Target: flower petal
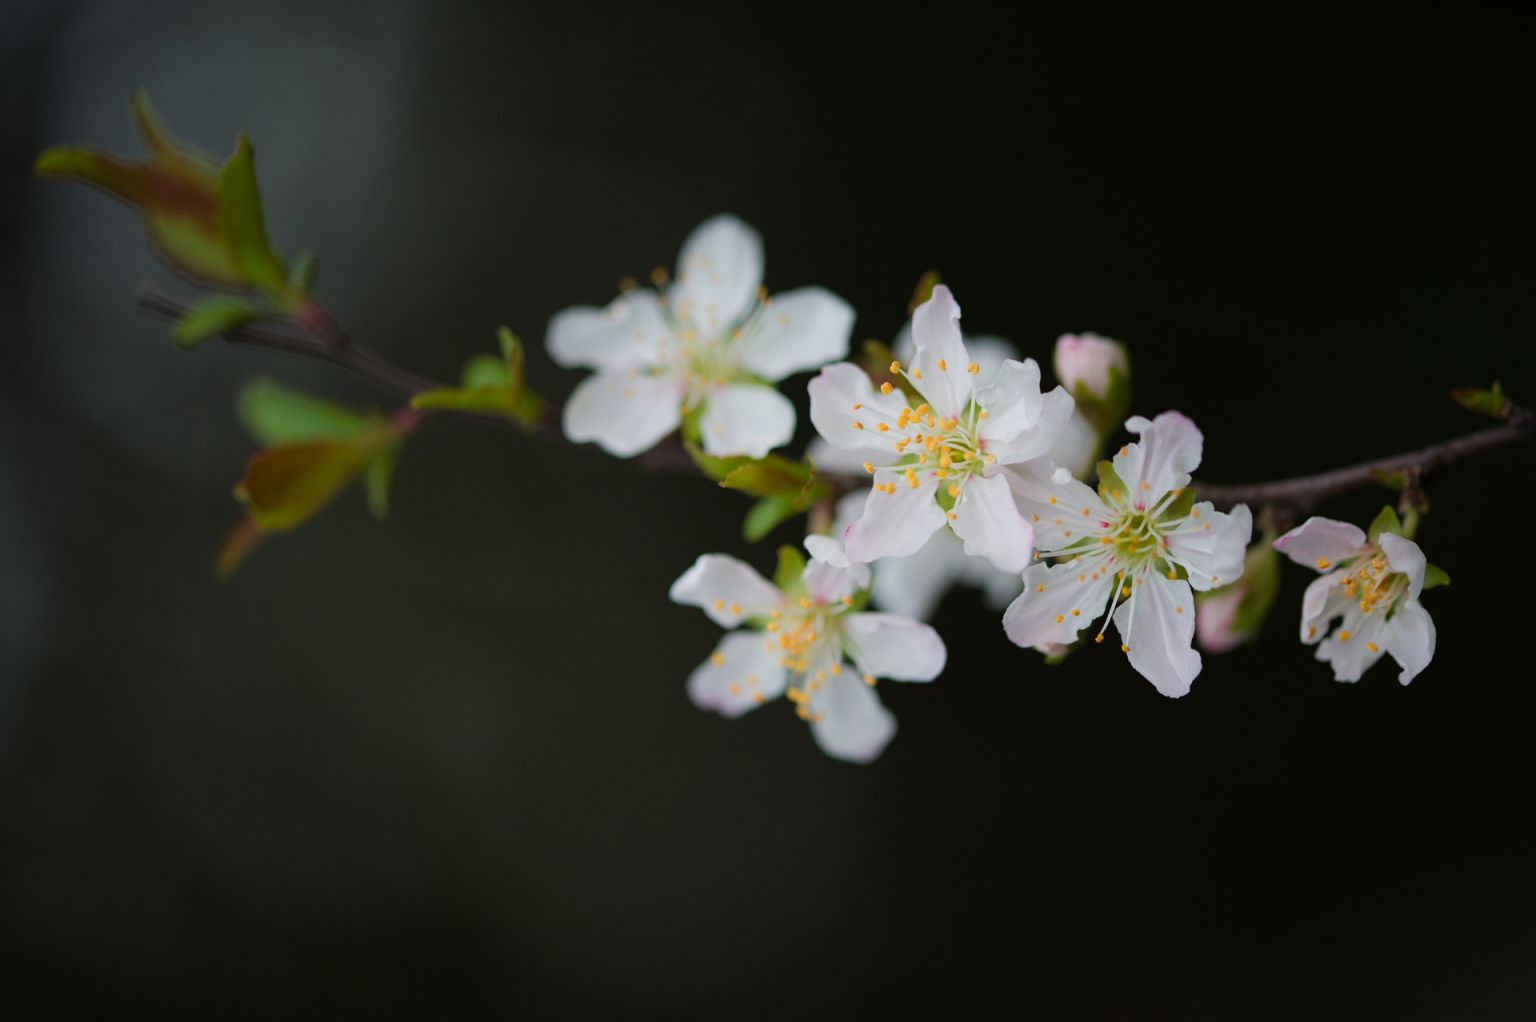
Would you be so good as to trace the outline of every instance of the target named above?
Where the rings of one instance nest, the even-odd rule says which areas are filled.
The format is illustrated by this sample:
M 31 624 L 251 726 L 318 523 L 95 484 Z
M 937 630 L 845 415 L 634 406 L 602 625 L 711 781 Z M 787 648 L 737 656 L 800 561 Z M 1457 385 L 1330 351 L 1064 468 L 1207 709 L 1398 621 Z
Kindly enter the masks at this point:
M 857 763 L 868 763 L 879 757 L 896 732 L 896 718 L 880 701 L 874 690 L 850 671 L 831 677 L 811 696 L 808 705 L 814 739 L 823 751 L 834 758 Z
M 1320 571 L 1327 571 L 1334 565 L 1363 553 L 1367 545 L 1367 534 L 1353 524 L 1321 517 L 1312 517 L 1301 525 L 1292 529 L 1274 541 L 1273 548 L 1298 564 Z
M 725 636 L 711 657 L 692 672 L 687 683 L 687 692 L 693 703 L 701 709 L 710 710 L 729 718 L 738 717 L 767 701 L 779 697 L 785 689 L 787 673 L 780 663 L 779 651 L 758 631 L 740 631 Z
M 1394 533 L 1381 533 L 1378 542 L 1392 572 L 1406 574 L 1409 584 L 1408 597 L 1416 601 L 1422 590 L 1427 563 L 1421 548 L 1413 541 Z
M 933 288 L 932 296 L 915 310 L 912 321 L 912 330 L 915 348 L 912 364 L 916 385 L 938 416 L 948 418 L 958 417 L 969 402 L 973 380 L 968 372 L 969 358 L 959 325 L 961 310 L 947 286 L 939 285 Z
M 1004 630 L 1010 640 L 1021 647 L 1034 648 L 1046 645 L 1072 643 L 1082 629 L 1093 624 L 1103 611 L 1115 584 L 1112 574 L 1105 570 L 1101 573 L 1094 562 L 1083 560 L 1046 565 L 1042 563 L 1032 564 L 1023 574 L 1023 590 L 1008 607 L 1003 616 Z
M 634 290 L 618 296 L 604 309 L 583 306 L 567 308 L 551 318 L 546 335 L 546 347 L 555 362 L 564 367 L 588 366 L 602 370 L 619 370 L 652 366 L 660 362 L 671 341 L 672 333 L 656 294 L 648 290 Z
M 680 321 L 690 321 L 706 333 L 716 334 L 733 325 L 750 311 L 763 278 L 763 250 L 761 238 L 757 231 L 733 215 L 721 214 L 702 222 L 687 238 L 679 255 L 675 282 L 668 294 L 674 313 Z
M 864 563 L 881 558 L 906 556 L 919 550 L 932 534 L 946 524 L 947 519 L 935 500 L 938 482 L 932 474 L 918 478 L 919 486 L 912 488 L 902 474 L 893 469 L 879 469 L 874 476 L 877 485 L 892 483 L 896 485 L 892 493 L 872 490 L 866 502 L 863 516 L 846 530 L 844 540 L 850 561 Z
M 976 391 L 975 400 L 988 413 L 988 417 L 981 426 L 981 433 L 988 440 L 1001 443 L 1011 440 L 1024 430 L 1034 425 L 1043 410 L 1044 402 L 1040 386 L 1041 370 L 1033 358 L 1022 361 L 1007 360 L 1000 367 L 994 380 Z
M 1402 669 L 1398 679 L 1403 686 L 1409 683 L 1428 666 L 1433 657 L 1436 641 L 1436 633 L 1433 621 L 1416 598 L 1400 602 L 1386 629 L 1386 648 Z
M 1252 531 L 1252 517 L 1249 508 L 1243 504 L 1236 505 L 1229 513 L 1217 512 L 1209 501 L 1194 505 L 1192 516 L 1165 534 L 1167 542 L 1166 551 L 1175 562 L 1186 568 L 1191 585 L 1197 590 L 1204 591 L 1237 581 L 1243 572 L 1245 555 Z
M 631 370 L 595 373 L 579 384 L 564 408 L 563 429 L 568 438 L 578 442 L 594 441 L 609 453 L 619 457 L 630 457 L 647 450 L 675 429 L 680 422 L 681 387 L 673 377 L 638 374 Z
M 832 537 L 812 534 L 806 537 L 804 545 L 813 558 L 802 574 L 802 580 L 806 588 L 806 594 L 813 600 L 828 604 L 835 603 L 868 587 L 872 571 L 867 564 L 851 564 L 841 541 Z
M 1304 591 L 1301 621 L 1301 640 L 1305 645 L 1320 641 L 1332 619 L 1341 615 L 1355 602 L 1353 597 L 1347 595 L 1340 583 L 1348 577 L 1349 572 L 1335 572 L 1313 580 Z
M 747 325 L 735 348 L 739 365 L 772 382 L 798 372 L 812 370 L 847 357 L 855 315 L 851 305 L 836 295 L 820 287 L 806 287 L 776 295 Z
M 1113 460 L 1115 471 L 1133 492 L 1136 500 L 1144 500 L 1149 507 L 1170 490 L 1184 487 L 1190 482 L 1190 474 L 1200 463 L 1204 438 L 1193 422 L 1179 412 L 1167 411 L 1150 421 L 1138 415 L 1126 421 L 1126 430 L 1140 434 L 1139 442 L 1126 445 Z
M 679 604 L 700 607 L 715 622 L 726 628 L 735 627 L 748 617 L 767 615 L 780 606 L 784 599 L 780 590 L 745 563 L 731 556 L 720 554 L 706 554 L 700 556 L 688 570 L 674 582 L 669 592 L 669 599 Z
M 1065 466 L 1076 477 L 1083 478 L 1093 471 L 1099 448 L 1099 440 L 1094 427 L 1074 409 L 1074 413 L 1069 416 L 1045 453 L 1045 457 L 1055 464 Z
M 1054 448 L 1074 413 L 1076 403 L 1064 389 L 1057 387 L 1043 395 L 1039 415 L 1031 425 L 1006 442 L 992 439 L 990 417 L 983 425 L 981 432 L 985 451 L 996 458 L 997 464 L 1013 464 L 1043 457 Z
M 1018 511 L 1033 523 L 1037 548 L 1048 551 L 1059 550 L 1087 537 L 1104 534 L 1115 516 L 1092 488 L 1074 478 L 1058 484 L 1054 480 L 1056 467 L 1048 458 L 1010 465 L 998 475 L 1009 483 Z
M 850 363 L 842 362 L 825 367 L 808 385 L 811 407 L 810 412 L 812 423 L 827 442 L 840 448 L 893 454 L 893 442 L 877 431 L 876 424 L 897 422 L 905 401 L 898 390 L 886 395 L 876 390 L 863 370 Z
M 875 605 L 885 611 L 920 620 L 929 619 L 947 591 L 963 576 L 971 564 L 987 565 L 985 561 L 966 556 L 961 541 L 947 529 L 938 529 L 917 552 L 906 557 L 882 559 L 875 564 L 872 598 Z
M 1198 645 L 1203 652 L 1216 654 L 1228 652 L 1241 646 L 1248 639 L 1248 633 L 1237 633 L 1233 627 L 1237 612 L 1247 593 L 1247 587 L 1240 584 L 1216 590 L 1196 603 L 1196 632 Z
M 1187 582 L 1149 573 L 1136 583 L 1135 592 L 1115 611 L 1114 620 L 1128 651 L 1130 664 L 1162 694 L 1174 699 L 1185 695 L 1201 669 L 1201 657 L 1192 647 L 1195 619 L 1193 595 Z
M 715 390 L 708 396 L 699 424 L 704 449 L 707 454 L 717 457 L 742 456 L 760 459 L 774 448 L 784 445 L 793 437 L 796 418 L 793 404 L 773 387 L 756 384 L 732 384 Z
M 1346 611 L 1341 627 L 1319 643 L 1315 659 L 1330 663 L 1333 668 L 1335 680 L 1342 682 L 1356 682 L 1384 653 L 1386 623 L 1382 612 L 1363 614 L 1352 604 Z
M 1016 574 L 1021 573 L 1030 562 L 1034 547 L 1034 533 L 1030 523 L 1022 517 L 1013 500 L 1007 480 L 998 474 L 990 477 L 973 477 L 965 483 L 954 509 L 955 517 L 951 523 L 953 531 L 964 541 L 966 554 L 986 558 L 999 570 Z
M 895 614 L 866 612 L 847 615 L 842 620 L 845 649 L 863 673 L 879 678 L 903 681 L 931 681 L 943 671 L 947 656 L 945 645 L 936 631 L 927 624 Z

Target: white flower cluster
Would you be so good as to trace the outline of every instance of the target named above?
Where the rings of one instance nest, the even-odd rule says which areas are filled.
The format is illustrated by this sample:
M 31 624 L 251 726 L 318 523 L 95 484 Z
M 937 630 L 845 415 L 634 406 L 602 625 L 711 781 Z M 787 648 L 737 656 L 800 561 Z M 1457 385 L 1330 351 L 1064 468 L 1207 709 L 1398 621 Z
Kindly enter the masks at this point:
M 771 583 L 742 561 L 722 554 L 704 554 L 672 586 L 671 597 L 733 630 L 687 681 L 694 704 L 732 718 L 784 696 L 827 754 L 858 763 L 877 758 L 895 732 L 895 720 L 874 692 L 877 680 L 932 681 L 944 668 L 947 649 L 927 619 L 948 587 L 960 581 L 983 589 L 1013 643 L 1057 656 L 1090 634 L 1100 644 L 1112 623 L 1128 663 L 1166 697 L 1184 696 L 1202 667 L 1194 647 L 1197 591 L 1236 607 L 1253 521 L 1246 505 L 1223 512 L 1195 498 L 1190 479 L 1202 457 L 1203 436 L 1190 419 L 1175 411 L 1123 423 L 1137 438 L 1097 468 L 1096 488 L 1084 483 L 1106 438 L 1076 401 L 1096 401 L 1129 378 L 1123 346 L 1091 334 L 1062 336 L 1054 354 L 1060 386 L 1044 391 L 1040 366 L 996 338 L 965 338 L 959 305 L 947 287 L 935 286 L 892 347 L 897 358 L 880 374 L 846 361 L 855 314 L 845 301 L 818 287 L 767 295 L 761 238 L 734 216 L 716 216 L 696 229 L 684 243 L 673 282 L 661 292 L 629 288 L 605 308 L 569 308 L 551 320 L 546 346 L 559 364 L 593 368 L 564 409 L 564 432 L 624 458 L 640 454 L 680 428 L 710 456 L 758 459 L 793 439 L 796 410 L 774 385 L 797 372 L 820 370 L 808 386 L 811 419 L 819 436 L 809 453 L 818 470 L 868 478 L 838 501 L 832 534 L 806 537 L 810 562 Z M 1344 680 L 1354 680 L 1384 652 L 1398 659 L 1404 684 L 1429 663 L 1434 629 L 1418 601 L 1426 562 L 1410 539 L 1389 534 L 1371 542 L 1355 527 L 1315 518 L 1275 542 L 1275 548 L 1326 573 L 1305 594 L 1302 635 Z

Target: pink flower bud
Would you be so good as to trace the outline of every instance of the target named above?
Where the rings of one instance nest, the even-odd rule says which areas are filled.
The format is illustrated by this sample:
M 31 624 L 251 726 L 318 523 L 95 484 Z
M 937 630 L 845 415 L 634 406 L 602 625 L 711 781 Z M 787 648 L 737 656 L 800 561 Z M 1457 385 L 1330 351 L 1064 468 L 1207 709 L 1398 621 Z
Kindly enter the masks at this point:
M 1242 581 L 1205 595 L 1196 602 L 1196 636 L 1199 647 L 1207 653 L 1217 654 L 1231 651 L 1246 642 L 1252 636 L 1248 633 L 1239 633 L 1234 627 L 1239 607 L 1248 591 L 1248 587 Z
M 1089 333 L 1079 335 L 1065 334 L 1058 339 L 1055 347 L 1053 364 L 1058 380 L 1069 392 L 1077 396 L 1081 389 L 1087 396 L 1101 400 L 1108 397 L 1112 370 L 1127 377 L 1129 370 L 1125 347 L 1118 342 Z

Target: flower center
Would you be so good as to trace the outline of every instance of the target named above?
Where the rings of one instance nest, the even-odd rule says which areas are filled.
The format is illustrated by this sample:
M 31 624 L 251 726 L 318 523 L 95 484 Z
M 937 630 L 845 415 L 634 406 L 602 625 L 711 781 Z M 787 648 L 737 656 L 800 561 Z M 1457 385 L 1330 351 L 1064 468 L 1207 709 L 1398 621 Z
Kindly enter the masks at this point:
M 1345 573 L 1339 584 L 1345 595 L 1357 604 L 1362 613 L 1369 614 L 1379 609 L 1390 615 L 1400 598 L 1407 592 L 1409 584 L 1406 574 L 1392 572 L 1385 556 L 1378 547 L 1341 567 Z
M 995 461 L 995 456 L 987 453 L 979 431 L 980 423 L 988 417 L 988 412 L 972 400 L 958 417 L 946 418 L 939 417 L 926 402 L 904 405 L 893 423 L 873 418 L 868 422 L 858 418 L 852 425 L 855 430 L 872 431 L 888 439 L 894 452 L 899 456 L 893 468 L 901 473 L 907 486 L 916 489 L 930 476 L 941 486 L 939 499 L 948 509 L 960 495 L 965 483 Z M 895 493 L 896 482 L 876 483 L 876 488 L 888 493 Z M 880 388 L 883 394 L 891 394 L 894 386 L 886 381 Z M 865 462 L 865 470 L 873 475 L 875 468 L 872 462 Z M 892 362 L 892 373 L 901 372 L 900 362 Z M 858 413 L 865 406 L 856 403 L 852 409 Z

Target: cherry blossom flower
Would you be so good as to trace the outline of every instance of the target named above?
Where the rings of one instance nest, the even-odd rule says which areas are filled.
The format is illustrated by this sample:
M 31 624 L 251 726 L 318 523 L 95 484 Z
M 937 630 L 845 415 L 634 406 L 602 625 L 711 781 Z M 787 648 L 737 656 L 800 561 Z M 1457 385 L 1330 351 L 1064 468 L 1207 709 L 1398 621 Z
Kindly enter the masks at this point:
M 841 543 L 828 536 L 809 536 L 804 544 L 814 559 L 781 590 L 740 560 L 721 554 L 705 554 L 671 586 L 672 601 L 701 608 L 715 622 L 727 628 L 748 627 L 728 634 L 710 657 L 688 678 L 688 693 L 695 705 L 733 719 L 782 695 L 791 700 L 799 717 L 809 723 L 816 742 L 829 756 L 862 764 L 876 759 L 894 735 L 897 722 L 874 692 L 877 679 L 927 682 L 938 676 L 946 661 L 946 648 L 937 633 L 926 624 L 896 615 L 858 610 L 859 597 L 869 586 L 870 568 L 849 562 Z
M 1032 564 L 1024 574 L 1024 590 L 1003 616 L 1006 634 L 1019 646 L 1052 648 L 1074 642 L 1080 631 L 1104 614 L 1095 642 L 1101 642 L 1112 619 L 1132 666 L 1166 696 L 1183 697 L 1201 668 L 1201 657 L 1191 646 L 1195 625 L 1193 590 L 1205 591 L 1235 580 L 1241 575 L 1252 526 L 1250 509 L 1240 504 L 1229 513 L 1218 513 L 1209 502 L 1195 503 L 1189 475 L 1201 459 L 1203 437 L 1192 421 L 1177 412 L 1165 412 L 1152 421 L 1134 416 L 1125 425 L 1142 439 L 1122 447 L 1097 492 L 1045 461 L 1015 466 L 1006 471 L 1020 510 L 1030 518 L 1041 546 L 1037 557 L 1055 560 Z
M 1007 482 L 997 474 L 1002 467 L 1044 457 L 1072 417 L 1073 400 L 1060 388 L 1042 394 L 1039 367 L 1033 360 L 1005 360 L 990 384 L 975 386 L 981 367 L 969 354 L 959 328 L 960 309 L 947 287 L 939 285 L 913 315 L 914 357 L 909 368 L 893 362 L 892 373 L 901 373 L 919 395 L 913 402 L 887 382 L 877 391 L 864 371 L 847 362 L 828 366 L 810 383 L 811 417 L 822 437 L 834 446 L 866 453 L 865 470 L 875 477 L 862 517 L 844 535 L 849 558 L 856 563 L 914 554 L 937 531 L 947 526 L 963 541 L 966 553 L 988 558 L 1000 571 L 1022 572 L 1033 547 L 1033 531 L 1012 504 Z M 893 456 L 893 464 L 875 464 Z
M 1382 532 L 1374 542 L 1355 525 L 1315 516 L 1274 541 L 1275 549 L 1297 563 L 1322 573 L 1304 592 L 1300 639 L 1308 645 L 1317 644 L 1316 659 L 1332 664 L 1336 681 L 1355 682 L 1386 653 L 1401 667 L 1398 679 L 1405 686 L 1428 666 L 1434 654 L 1436 635 L 1434 623 L 1419 601 L 1428 568 L 1424 554 L 1415 542 L 1393 532 Z M 1340 620 L 1340 627 L 1329 634 L 1335 620 Z
M 796 419 L 793 405 L 770 384 L 797 372 L 811 370 L 846 356 L 855 314 L 844 300 L 820 287 L 799 288 L 769 298 L 762 287 L 763 255 L 759 233 L 735 217 L 721 214 L 703 223 L 686 239 L 678 260 L 677 279 L 661 294 L 637 287 L 625 291 L 604 309 L 575 306 L 552 318 L 545 343 L 555 361 L 565 367 L 589 366 L 597 371 L 579 384 L 564 409 L 563 426 L 571 440 L 596 442 L 611 454 L 626 458 L 643 452 L 680 426 L 686 416 L 696 416 L 701 443 L 709 455 L 760 457 L 791 439 Z
M 1069 392 L 1103 400 L 1109 396 L 1113 373 L 1126 378 L 1130 372 L 1125 347 L 1120 343 L 1092 333 L 1084 333 L 1080 335 L 1065 334 L 1058 337 L 1053 356 L 1053 365 L 1057 378 Z

